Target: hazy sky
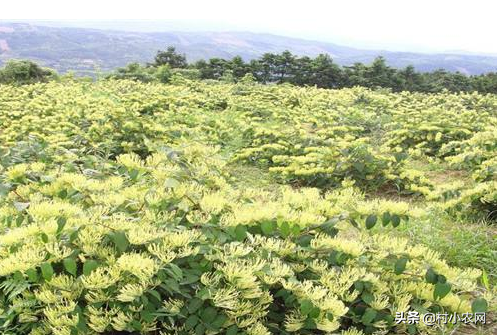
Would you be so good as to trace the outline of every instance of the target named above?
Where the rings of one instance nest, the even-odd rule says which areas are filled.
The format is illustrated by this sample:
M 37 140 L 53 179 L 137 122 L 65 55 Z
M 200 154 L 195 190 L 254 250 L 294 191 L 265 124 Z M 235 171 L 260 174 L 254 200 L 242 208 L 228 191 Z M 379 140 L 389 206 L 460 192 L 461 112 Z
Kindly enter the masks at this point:
M 396 50 L 436 51 L 459 50 L 477 52 L 497 53 L 497 0 L 341 0 L 304 0 L 296 1 L 248 0 L 242 1 L 230 0 L 181 0 L 177 1 L 127 0 L 112 1 L 101 0 L 7 0 L 0 3 L 0 19 L 100 20 L 120 19 L 178 20 L 191 22 L 192 26 L 214 30 L 242 30 L 258 32 L 266 32 L 333 42 L 355 46 Z

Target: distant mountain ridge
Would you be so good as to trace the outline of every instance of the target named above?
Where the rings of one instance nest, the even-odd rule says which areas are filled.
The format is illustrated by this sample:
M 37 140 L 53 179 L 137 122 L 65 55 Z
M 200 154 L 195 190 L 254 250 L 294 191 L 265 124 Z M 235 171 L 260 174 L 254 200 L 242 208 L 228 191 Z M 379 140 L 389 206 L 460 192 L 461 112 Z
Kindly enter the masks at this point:
M 216 57 L 228 59 L 240 54 L 245 60 L 256 58 L 267 52 L 277 53 L 288 50 L 297 55 L 315 56 L 321 53 L 329 54 L 339 65 L 350 65 L 356 62 L 370 63 L 377 56 L 385 57 L 389 65 L 398 68 L 413 65 L 418 71 L 431 71 L 442 68 L 451 72 L 458 71 L 467 74 L 479 74 L 489 72 L 497 72 L 497 57 L 492 55 L 454 54 L 434 54 L 407 52 L 397 52 L 377 50 L 366 50 L 329 43 L 268 34 L 243 32 L 131 32 L 116 30 L 103 30 L 87 28 L 41 26 L 27 23 L 0 22 L 0 65 L 9 59 L 30 59 L 62 72 L 74 70 L 80 73 L 89 73 L 97 70 L 108 71 L 132 62 L 144 63 L 152 60 L 157 50 L 164 49 L 168 46 L 175 46 L 179 52 L 185 53 L 189 61 Z

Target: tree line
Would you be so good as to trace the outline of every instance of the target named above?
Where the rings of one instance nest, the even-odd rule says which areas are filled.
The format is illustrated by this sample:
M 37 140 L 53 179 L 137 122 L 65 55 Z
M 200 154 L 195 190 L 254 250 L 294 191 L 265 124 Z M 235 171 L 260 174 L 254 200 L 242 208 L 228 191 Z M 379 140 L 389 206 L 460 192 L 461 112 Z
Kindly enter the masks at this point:
M 173 46 L 163 51 L 158 51 L 153 61 L 144 65 L 132 63 L 105 76 L 106 78 L 129 79 L 147 82 L 169 82 L 173 74 L 179 73 L 188 78 L 206 80 L 221 80 L 231 82 L 236 82 L 247 76 L 262 84 L 276 84 L 289 83 L 294 85 L 336 89 L 357 86 L 361 86 L 373 89 L 388 88 L 395 92 L 405 91 L 431 93 L 447 90 L 451 92 L 464 92 L 497 93 L 497 72 L 469 76 L 458 72 L 453 73 L 442 69 L 430 72 L 418 72 L 412 65 L 399 69 L 390 67 L 383 57 L 377 57 L 371 64 L 356 63 L 350 66 L 339 66 L 329 55 L 321 54 L 315 57 L 297 56 L 288 51 L 277 54 L 267 53 L 256 59 L 245 61 L 239 55 L 231 59 L 214 58 L 188 63 L 184 54 L 179 54 Z M 0 83 L 15 84 L 27 84 L 35 82 L 43 82 L 59 78 L 54 70 L 43 68 L 30 61 L 22 60 L 20 61 L 9 61 L 0 71 Z
M 239 55 L 231 59 L 214 58 L 188 63 L 185 56 L 177 52 L 173 46 L 164 51 L 158 51 L 153 63 L 148 64 L 148 67 L 158 67 L 166 65 L 173 69 L 196 69 L 199 79 L 238 81 L 248 74 L 252 75 L 257 82 L 265 84 L 272 83 L 288 83 L 301 86 L 307 85 L 323 88 L 341 88 L 357 86 L 372 88 L 388 88 L 394 91 L 407 91 L 433 93 L 445 90 L 453 92 L 463 92 L 478 91 L 482 93 L 497 93 L 497 72 L 468 76 L 458 72 L 453 73 L 442 69 L 431 72 L 418 72 L 412 65 L 399 69 L 388 66 L 384 57 L 378 57 L 370 64 L 356 63 L 350 66 L 339 66 L 328 54 L 321 54 L 313 58 L 306 56 L 297 56 L 286 50 L 279 54 L 267 53 L 256 59 L 246 62 Z

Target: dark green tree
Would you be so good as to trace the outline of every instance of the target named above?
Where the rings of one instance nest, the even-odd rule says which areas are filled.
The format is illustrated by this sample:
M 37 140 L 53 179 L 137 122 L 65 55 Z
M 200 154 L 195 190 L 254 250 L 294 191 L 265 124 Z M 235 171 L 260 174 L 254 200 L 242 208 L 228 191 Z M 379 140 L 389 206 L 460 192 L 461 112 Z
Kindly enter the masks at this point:
M 251 69 L 248 63 L 247 65 L 240 56 L 237 56 L 233 58 L 229 64 L 229 68 L 232 72 L 233 78 L 234 76 L 235 80 L 239 80 L 244 77 L 247 73 L 251 72 Z
M 483 74 L 478 76 L 474 76 L 472 79 L 472 88 L 482 93 L 497 93 L 497 73 L 493 72 L 491 73 Z
M 138 63 L 131 63 L 126 66 L 122 68 L 118 68 L 115 72 L 106 77 L 109 79 L 125 79 L 144 82 L 157 82 L 168 83 L 172 75 L 169 65 L 164 65 L 156 67 L 149 67 L 143 66 Z
M 344 75 L 342 69 L 336 64 L 335 64 L 330 56 L 326 54 L 321 54 L 314 58 L 311 63 L 311 67 L 309 75 L 309 85 L 315 85 L 321 88 L 338 88 L 344 86 Z
M 423 89 L 423 79 L 421 75 L 417 72 L 413 66 L 407 66 L 406 68 L 402 69 L 397 72 L 397 80 L 399 84 L 398 91 L 415 91 Z
M 362 63 L 358 62 L 351 65 L 353 66 L 348 66 L 344 67 L 344 77 L 345 75 L 344 87 L 363 86 L 368 87 L 370 84 L 367 77 L 367 66 Z
M 278 83 L 291 82 L 295 73 L 296 67 L 297 66 L 296 57 L 289 51 L 287 50 L 282 53 L 278 55 L 276 55 L 275 59 L 274 74 L 275 78 Z
M 260 72 L 256 75 L 262 83 L 268 83 L 276 81 L 275 75 L 276 71 L 277 55 L 270 53 L 265 53 L 258 61 L 258 67 Z
M 219 80 L 223 75 L 225 71 L 230 69 L 230 62 L 220 58 L 211 58 L 208 62 L 201 60 L 196 62 L 194 66 L 200 73 L 200 78 L 205 79 L 212 79 Z
M 31 61 L 27 60 L 10 60 L 0 71 L 0 83 L 9 84 L 19 84 L 19 85 L 36 83 L 37 82 L 47 82 L 56 78 L 57 78 L 57 74 L 54 70 L 40 67 L 39 65 Z
M 169 66 L 156 73 L 148 71 L 136 64 L 132 64 L 125 68 L 119 70 L 112 75 L 116 78 L 126 78 L 145 81 L 150 80 L 158 80 L 159 72 L 161 77 L 160 81 L 167 82 L 171 72 L 176 73 L 180 71 L 191 79 L 206 79 L 221 80 L 227 82 L 238 82 L 248 74 L 259 83 L 288 83 L 301 86 L 307 85 L 322 88 L 338 88 L 360 86 L 373 89 L 382 88 L 388 88 L 393 91 L 439 92 L 446 90 L 453 92 L 468 92 L 477 90 L 482 93 L 497 93 L 497 73 L 469 76 L 458 72 L 454 73 L 443 70 L 439 70 L 431 72 L 419 72 L 412 66 L 408 66 L 402 69 L 397 69 L 388 65 L 385 58 L 377 57 L 371 64 L 365 64 L 358 62 L 350 66 L 338 66 L 328 54 L 321 54 L 314 58 L 306 56 L 299 57 L 286 50 L 279 54 L 267 53 L 256 59 L 246 62 L 239 56 L 227 60 L 220 58 L 212 58 L 208 60 L 200 60 L 188 66 L 185 56 L 177 53 L 174 47 L 170 47 L 165 51 L 159 51 L 153 64 L 149 64 L 151 68 L 156 68 L 162 64 Z
M 186 68 L 188 65 L 185 55 L 177 53 L 175 47 L 170 46 L 164 51 L 159 50 L 155 57 L 154 63 L 150 65 L 158 67 L 164 65 L 168 65 L 172 68 Z
M 295 59 L 294 65 L 292 71 L 292 77 L 287 81 L 295 85 L 303 86 L 304 85 L 312 85 L 312 79 L 313 71 L 312 64 L 313 60 L 308 56 L 304 56 Z
M 367 67 L 366 76 L 367 83 L 367 87 L 373 88 L 377 88 L 382 87 L 395 89 L 399 87 L 399 83 L 396 78 L 396 70 L 388 66 L 385 59 L 381 56 L 376 58 L 371 65 Z

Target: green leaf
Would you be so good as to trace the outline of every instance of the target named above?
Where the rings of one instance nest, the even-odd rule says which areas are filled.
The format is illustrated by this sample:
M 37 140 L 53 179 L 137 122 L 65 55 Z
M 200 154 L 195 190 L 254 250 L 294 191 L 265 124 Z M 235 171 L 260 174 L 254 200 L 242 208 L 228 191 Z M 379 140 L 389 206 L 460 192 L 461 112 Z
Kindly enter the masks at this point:
M 57 228 L 56 235 L 59 235 L 62 231 L 65 225 L 66 225 L 67 219 L 63 217 L 60 217 L 57 221 Z
M 425 276 L 426 283 L 427 282 L 432 284 L 436 284 L 437 282 L 437 277 L 438 277 L 434 270 L 431 268 L 429 268 L 426 273 Z
M 383 212 L 382 218 L 382 222 L 383 226 L 387 226 L 390 222 L 391 220 L 391 216 L 389 212 L 385 212 L 384 214 Z
M 307 318 L 304 322 L 304 329 L 312 330 L 317 329 L 316 326 L 317 328 L 316 322 L 311 318 Z
M 217 313 L 216 309 L 210 306 L 204 309 L 203 309 L 200 315 L 202 321 L 209 324 L 209 323 L 213 322 L 216 317 L 217 317 Z
M 197 298 L 192 298 L 194 299 L 191 299 L 187 307 L 190 314 L 194 314 L 203 304 L 203 302 L 201 299 Z
M 72 258 L 67 258 L 63 260 L 63 264 L 66 271 L 71 274 L 75 277 L 77 276 L 77 265 L 76 261 Z
M 216 318 L 212 323 L 211 321 L 211 326 L 212 326 L 217 329 L 220 329 L 225 323 L 228 319 L 229 318 L 225 315 L 221 314 L 216 317 Z
M 198 324 L 199 320 L 197 316 L 195 315 L 191 315 L 186 319 L 185 324 L 185 329 L 188 330 L 192 329 Z
M 162 299 L 159 292 L 155 290 L 152 289 L 148 291 L 150 294 L 151 295 L 159 301 L 162 301 Z
M 299 224 L 295 223 L 294 223 L 291 228 L 292 234 L 292 235 L 296 236 L 300 234 L 301 230 L 301 228 Z
M 446 283 L 447 281 L 446 277 L 443 275 L 438 275 L 437 278 L 437 282 L 440 283 Z
M 308 315 L 310 316 L 308 317 L 314 318 L 314 319 L 318 317 L 320 314 L 320 309 L 316 307 L 315 307 L 313 308 L 312 308 Z
M 14 271 L 13 277 L 14 281 L 18 281 L 19 282 L 24 281 L 24 277 L 22 273 L 20 271 L 16 271 L 15 273 Z
M 451 290 L 451 288 L 450 284 L 446 283 L 440 283 L 440 282 L 435 285 L 434 293 L 433 295 L 435 300 L 441 299 L 445 297 Z
M 361 322 L 366 325 L 371 324 L 372 322 L 375 318 L 377 314 L 376 310 L 375 310 L 371 308 L 367 308 L 364 313 L 361 319 Z
M 303 315 L 307 315 L 311 312 L 314 307 L 313 303 L 310 300 L 306 299 L 302 301 L 300 305 L 300 310 Z
M 475 313 L 483 313 L 487 312 L 488 308 L 488 304 L 486 300 L 483 298 L 478 298 L 474 300 L 472 304 L 472 312 Z
M 41 270 L 43 278 L 47 281 L 49 281 L 52 279 L 54 272 L 53 268 L 51 264 L 47 262 L 41 264 Z
M 41 235 L 41 239 L 43 243 L 48 243 L 49 239 L 48 235 L 46 233 L 42 233 Z
M 233 325 L 229 327 L 226 332 L 226 335 L 236 335 L 238 331 L 238 327 L 235 325 Z
M 273 233 L 275 230 L 275 226 L 274 222 L 270 221 L 265 221 L 261 223 L 261 229 L 264 235 L 268 236 L 269 235 L 273 234 Z
M 366 227 L 368 229 L 370 229 L 374 227 L 377 221 L 377 216 L 372 214 L 373 215 L 369 215 L 366 219 L 366 223 L 365 221 Z
M 205 300 L 209 299 L 211 295 L 209 289 L 204 287 L 197 292 L 196 296 L 203 300 Z
M 139 173 L 139 171 L 135 169 L 134 169 L 130 171 L 129 174 L 130 178 L 133 180 L 134 180 L 138 177 Z
M 357 292 L 362 292 L 364 289 L 364 285 L 362 281 L 356 281 L 355 283 L 354 281 L 354 286 L 355 290 L 359 291 Z
M 87 276 L 94 270 L 98 267 L 98 263 L 94 260 L 87 260 L 83 265 L 83 273 L 86 277 Z
M 401 258 L 397 260 L 394 266 L 394 271 L 396 275 L 399 275 L 403 273 L 406 267 L 406 266 L 408 259 L 406 258 Z
M 391 218 L 392 226 L 395 227 L 399 226 L 400 222 L 401 222 L 400 217 L 396 214 L 392 215 Z
M 81 334 L 84 334 L 88 332 L 89 330 L 87 326 L 86 318 L 81 309 L 80 306 L 76 306 L 75 310 L 78 316 L 79 321 L 76 327 L 78 331 L 80 331 Z
M 167 279 L 169 280 L 165 280 L 161 286 L 163 288 L 170 293 L 176 292 L 177 293 L 181 293 L 178 282 L 172 279 Z
M 302 247 L 308 247 L 313 238 L 313 236 L 306 234 L 301 236 L 297 239 L 297 241 L 298 245 Z
M 365 303 L 370 304 L 374 301 L 374 297 L 373 294 L 368 291 L 363 291 L 361 298 Z
M 201 335 L 205 334 L 205 330 L 206 330 L 205 326 L 201 324 L 198 324 L 195 328 L 195 335 Z
M 153 321 L 155 318 L 155 317 L 152 312 L 151 312 L 147 310 L 144 310 L 140 312 L 140 317 L 141 315 L 142 320 L 148 323 Z
M 28 280 L 35 283 L 38 282 L 38 273 L 36 269 L 31 268 L 26 271 L 27 277 L 28 275 Z
M 141 323 L 139 321 L 135 320 L 134 320 L 132 321 L 131 322 L 131 326 L 132 326 L 134 330 L 139 331 L 141 331 L 143 327 Z
M 72 243 L 75 241 L 78 236 L 79 232 L 78 230 L 75 230 L 69 234 L 69 242 Z
M 59 192 L 58 193 L 58 197 L 62 198 L 63 199 L 67 198 L 68 193 L 66 189 L 64 189 Z
M 288 222 L 284 221 L 280 226 L 279 230 L 283 238 L 285 238 L 289 236 L 291 232 L 291 230 L 290 226 Z
M 247 228 L 243 225 L 238 225 L 235 229 L 235 236 L 237 241 L 244 241 L 247 236 Z
M 180 267 L 173 263 L 169 263 L 168 266 L 170 268 L 172 275 L 173 279 L 180 280 L 183 278 L 183 272 Z
M 121 252 L 125 252 L 129 245 L 129 241 L 127 239 L 125 232 L 121 231 L 116 231 L 118 232 L 113 232 L 110 236 L 111 239 L 116 246 L 119 251 Z
M 148 303 L 150 302 L 149 301 L 147 297 L 145 296 L 147 295 L 141 295 L 139 298 L 141 301 L 144 307 L 144 308 L 148 309 L 147 308 L 152 305 Z

